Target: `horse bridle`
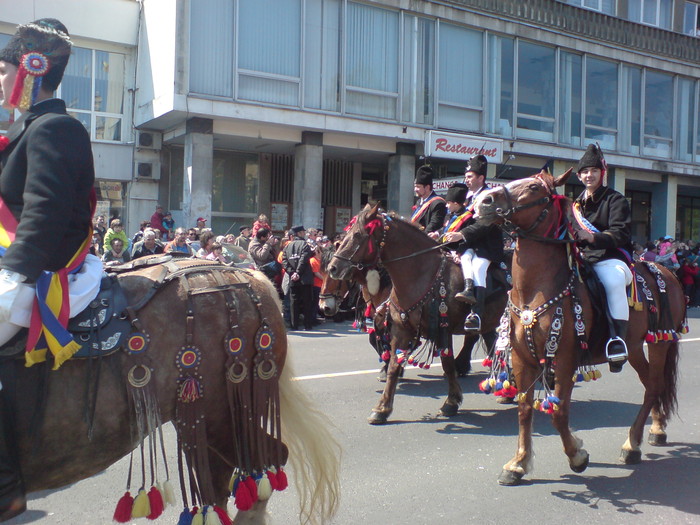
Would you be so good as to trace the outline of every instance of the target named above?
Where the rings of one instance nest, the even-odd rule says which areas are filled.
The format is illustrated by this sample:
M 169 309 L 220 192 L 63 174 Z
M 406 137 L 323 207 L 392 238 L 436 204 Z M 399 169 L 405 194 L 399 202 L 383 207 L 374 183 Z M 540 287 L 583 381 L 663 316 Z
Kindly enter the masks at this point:
M 381 219 L 382 237 L 379 243 L 376 252 L 375 260 L 370 263 L 366 263 L 355 261 L 353 259 L 360 249 L 364 246 L 365 242 L 372 242 L 373 232 L 367 231 L 367 226 L 362 227 L 364 228 L 366 237 L 358 244 L 353 252 L 347 257 L 335 253 L 334 257 L 342 261 L 349 263 L 350 268 L 355 268 L 360 271 L 377 267 L 380 261 L 380 252 L 383 246 L 387 228 L 384 214 L 380 214 Z

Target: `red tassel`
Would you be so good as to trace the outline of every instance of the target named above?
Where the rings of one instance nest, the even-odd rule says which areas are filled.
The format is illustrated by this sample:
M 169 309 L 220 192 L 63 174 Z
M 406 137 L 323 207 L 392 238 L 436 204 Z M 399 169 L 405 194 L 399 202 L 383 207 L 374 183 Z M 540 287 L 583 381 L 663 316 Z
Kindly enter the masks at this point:
M 384 362 L 385 360 L 385 362 L 390 360 L 390 354 L 388 350 L 386 350 L 382 353 L 381 358 Z
M 26 79 L 27 74 L 27 70 L 23 67 L 19 67 L 17 73 L 13 90 L 10 96 L 9 100 L 9 104 L 13 107 L 17 107 L 19 104 Z
M 153 520 L 159 517 L 163 513 L 164 509 L 164 502 L 161 494 L 159 490 L 154 486 L 149 490 L 148 495 L 151 512 L 147 517 L 148 519 Z
M 277 479 L 277 475 L 271 470 L 267 470 L 267 474 L 272 490 L 277 490 L 278 483 Z
M 245 484 L 248 488 L 251 498 L 253 504 L 258 500 L 258 494 L 257 485 L 255 481 L 252 476 L 248 476 L 244 481 Z
M 237 489 L 235 495 L 235 507 L 242 511 L 247 511 L 251 509 L 253 505 L 253 501 L 249 490 L 247 485 L 243 482 L 238 484 Z
M 233 525 L 233 523 L 231 519 L 227 513 L 224 509 L 218 506 L 214 505 L 213 508 L 216 513 L 219 517 L 222 524 L 223 525 Z
M 128 490 L 120 499 L 118 502 L 113 516 L 113 520 L 119 523 L 126 523 L 130 521 L 131 517 L 133 502 L 133 498 Z
M 285 490 L 288 486 L 288 482 L 286 474 L 283 469 L 284 468 L 280 467 L 277 473 L 277 491 L 281 491 Z

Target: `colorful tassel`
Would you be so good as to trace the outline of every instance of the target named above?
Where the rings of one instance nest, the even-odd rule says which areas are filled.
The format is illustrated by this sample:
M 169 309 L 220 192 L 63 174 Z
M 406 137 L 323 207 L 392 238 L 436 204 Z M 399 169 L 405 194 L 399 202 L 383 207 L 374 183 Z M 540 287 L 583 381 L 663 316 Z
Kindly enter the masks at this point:
M 156 486 L 152 486 L 148 493 L 148 497 L 150 509 L 150 513 L 148 514 L 147 518 L 152 520 L 157 518 L 163 513 L 164 509 L 164 503 L 162 495 Z
M 281 491 L 285 490 L 288 486 L 288 482 L 286 474 L 283 468 L 282 469 L 281 465 L 277 473 L 277 479 L 278 485 L 276 490 Z
M 193 517 L 191 512 L 186 506 L 182 512 L 181 511 L 177 525 L 192 525 L 192 517 Z
M 221 524 L 222 525 L 233 525 L 233 523 L 231 519 L 228 515 L 226 511 L 222 508 L 218 506 L 215 505 L 212 507 L 215 513 L 218 514 Z
M 235 484 L 234 495 L 234 499 L 236 508 L 242 511 L 247 511 L 251 509 L 254 503 L 247 485 L 243 482 L 239 482 Z
M 266 471 L 267 477 L 271 486 L 272 490 L 277 490 L 278 483 L 277 481 L 277 477 L 275 473 L 274 469 L 270 469 Z
M 173 487 L 169 480 L 166 480 L 163 484 L 163 489 L 162 493 L 164 497 L 164 501 L 166 505 L 170 505 L 174 506 L 176 504 L 176 500 Z
M 129 491 L 127 491 L 120 499 L 117 504 L 113 516 L 113 520 L 119 523 L 126 523 L 131 520 L 133 504 L 134 500 Z
M 192 525 L 204 525 L 204 517 L 203 510 L 202 508 L 198 508 L 192 517 Z
M 206 506 L 204 513 L 204 520 L 203 525 L 223 525 L 220 519 L 219 514 L 215 511 L 213 506 Z
M 254 478 L 251 475 L 245 478 L 244 483 L 248 488 L 251 498 L 253 504 L 258 500 L 258 494 L 257 485 Z
M 150 508 L 149 498 L 147 493 L 145 489 L 141 488 L 138 492 L 137 496 L 135 497 L 132 509 L 132 518 L 136 518 L 145 517 L 149 515 L 151 511 Z
M 266 474 L 264 474 L 256 481 L 258 494 L 258 499 L 262 501 L 267 501 L 270 497 L 272 493 L 272 487 L 270 482 Z

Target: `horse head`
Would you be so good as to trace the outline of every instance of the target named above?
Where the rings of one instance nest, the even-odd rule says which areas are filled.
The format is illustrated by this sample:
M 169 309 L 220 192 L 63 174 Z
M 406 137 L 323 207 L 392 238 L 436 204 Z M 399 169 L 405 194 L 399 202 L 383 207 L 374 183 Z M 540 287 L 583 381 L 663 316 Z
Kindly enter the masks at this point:
M 346 235 L 335 253 L 328 267 L 328 272 L 333 279 L 350 279 L 354 270 L 362 270 L 366 268 L 376 266 L 379 260 L 380 240 L 384 233 L 383 216 L 378 204 L 372 206 L 368 204 L 359 214 L 352 219 L 346 230 Z
M 476 203 L 477 214 L 481 220 L 488 224 L 506 225 L 516 233 L 523 236 L 532 232 L 545 221 L 549 213 L 549 209 L 557 197 L 554 188 L 564 185 L 572 172 L 571 168 L 563 174 L 556 178 L 544 170 L 530 177 L 513 181 L 505 185 L 488 190 L 479 196 Z
M 333 317 L 339 312 L 340 305 L 348 291 L 349 286 L 347 281 L 335 279 L 331 276 L 328 270 L 334 254 L 337 249 L 340 245 L 340 242 L 336 242 L 331 246 L 324 248 L 322 252 L 321 267 L 321 272 L 323 275 L 323 280 L 319 296 L 319 307 L 325 317 Z

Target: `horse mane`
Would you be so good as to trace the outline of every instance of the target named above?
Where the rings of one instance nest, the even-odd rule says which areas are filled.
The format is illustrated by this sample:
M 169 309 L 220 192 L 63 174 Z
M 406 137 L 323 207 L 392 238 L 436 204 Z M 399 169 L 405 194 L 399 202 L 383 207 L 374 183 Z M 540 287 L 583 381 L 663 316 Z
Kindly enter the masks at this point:
M 335 247 L 332 245 L 322 248 L 321 259 L 321 267 L 323 271 L 326 271 L 335 252 Z

